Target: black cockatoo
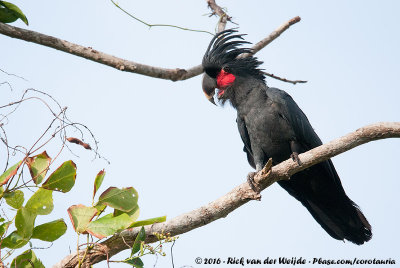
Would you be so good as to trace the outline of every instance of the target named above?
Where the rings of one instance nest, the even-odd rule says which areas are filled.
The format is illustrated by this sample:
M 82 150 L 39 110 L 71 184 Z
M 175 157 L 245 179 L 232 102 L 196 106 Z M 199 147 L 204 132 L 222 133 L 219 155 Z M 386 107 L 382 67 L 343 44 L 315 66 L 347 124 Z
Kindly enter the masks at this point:
M 259 68 L 262 63 L 255 57 L 251 55 L 251 49 L 242 47 L 243 44 L 248 44 L 236 30 L 229 29 L 219 33 L 213 38 L 203 58 L 202 65 L 204 70 L 203 85 L 203 90 L 207 98 L 215 104 L 214 99 L 215 92 L 217 88 L 217 98 L 220 103 L 230 102 L 237 111 L 237 125 L 242 139 L 249 164 L 258 171 L 262 169 L 269 158 L 273 158 L 273 164 L 277 164 L 291 157 L 301 165 L 298 155 L 323 144 L 313 129 L 306 116 L 291 97 L 284 91 L 266 86 L 263 73 Z M 357 205 L 346 195 L 338 175 L 331 160 L 315 165 L 292 176 L 290 180 L 278 182 L 285 190 L 303 204 L 315 219 L 330 236 L 339 240 L 347 240 L 360 245 L 372 238 L 371 226 Z M 250 53 L 249 57 L 239 57 L 244 53 Z

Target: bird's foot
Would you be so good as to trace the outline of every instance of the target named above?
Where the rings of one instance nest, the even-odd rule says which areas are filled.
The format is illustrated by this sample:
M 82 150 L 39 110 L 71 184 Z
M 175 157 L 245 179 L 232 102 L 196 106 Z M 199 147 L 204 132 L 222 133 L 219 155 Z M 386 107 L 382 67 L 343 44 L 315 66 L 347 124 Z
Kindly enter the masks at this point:
M 300 165 L 301 167 L 302 163 L 298 155 L 300 155 L 296 152 L 293 152 L 291 155 L 292 160 L 298 163 L 299 167 Z
M 258 173 L 256 172 L 249 172 L 247 176 L 247 181 L 250 187 L 254 192 L 254 194 L 249 198 L 256 200 L 261 200 L 261 196 L 260 193 L 261 191 L 254 179 L 254 176 Z

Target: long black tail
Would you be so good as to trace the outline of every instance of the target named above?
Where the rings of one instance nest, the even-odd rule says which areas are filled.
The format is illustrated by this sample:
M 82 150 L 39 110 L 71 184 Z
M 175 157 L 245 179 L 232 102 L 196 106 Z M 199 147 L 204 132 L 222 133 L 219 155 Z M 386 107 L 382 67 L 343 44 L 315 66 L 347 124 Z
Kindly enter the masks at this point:
M 292 176 L 291 180 L 278 182 L 280 185 L 305 206 L 315 219 L 329 235 L 336 239 L 341 240 L 345 239 L 359 245 L 370 240 L 372 236 L 371 226 L 357 205 L 346 195 L 332 162 L 328 160 L 307 169 Z

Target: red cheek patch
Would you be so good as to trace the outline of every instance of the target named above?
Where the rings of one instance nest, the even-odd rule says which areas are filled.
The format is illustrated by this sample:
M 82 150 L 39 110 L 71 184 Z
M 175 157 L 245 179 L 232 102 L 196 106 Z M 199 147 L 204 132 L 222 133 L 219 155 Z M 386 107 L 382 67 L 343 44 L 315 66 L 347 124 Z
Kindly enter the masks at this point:
M 234 75 L 223 70 L 221 70 L 217 77 L 217 84 L 218 88 L 223 88 L 230 85 L 231 84 L 235 81 L 235 77 Z

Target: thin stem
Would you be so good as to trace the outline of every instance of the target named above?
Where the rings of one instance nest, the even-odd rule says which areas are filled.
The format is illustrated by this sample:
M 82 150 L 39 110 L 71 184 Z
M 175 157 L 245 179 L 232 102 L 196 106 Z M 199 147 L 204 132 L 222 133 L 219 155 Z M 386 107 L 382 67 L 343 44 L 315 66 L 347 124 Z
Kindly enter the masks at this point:
M 154 27 L 170 27 L 179 29 L 187 31 L 197 32 L 202 33 L 207 33 L 211 35 L 215 35 L 213 33 L 203 30 L 199 30 L 182 27 L 174 25 L 164 24 L 150 24 L 134 16 L 122 8 L 116 3 L 112 0 L 110 0 L 114 5 L 126 14 L 137 21 L 149 27 L 149 28 Z

